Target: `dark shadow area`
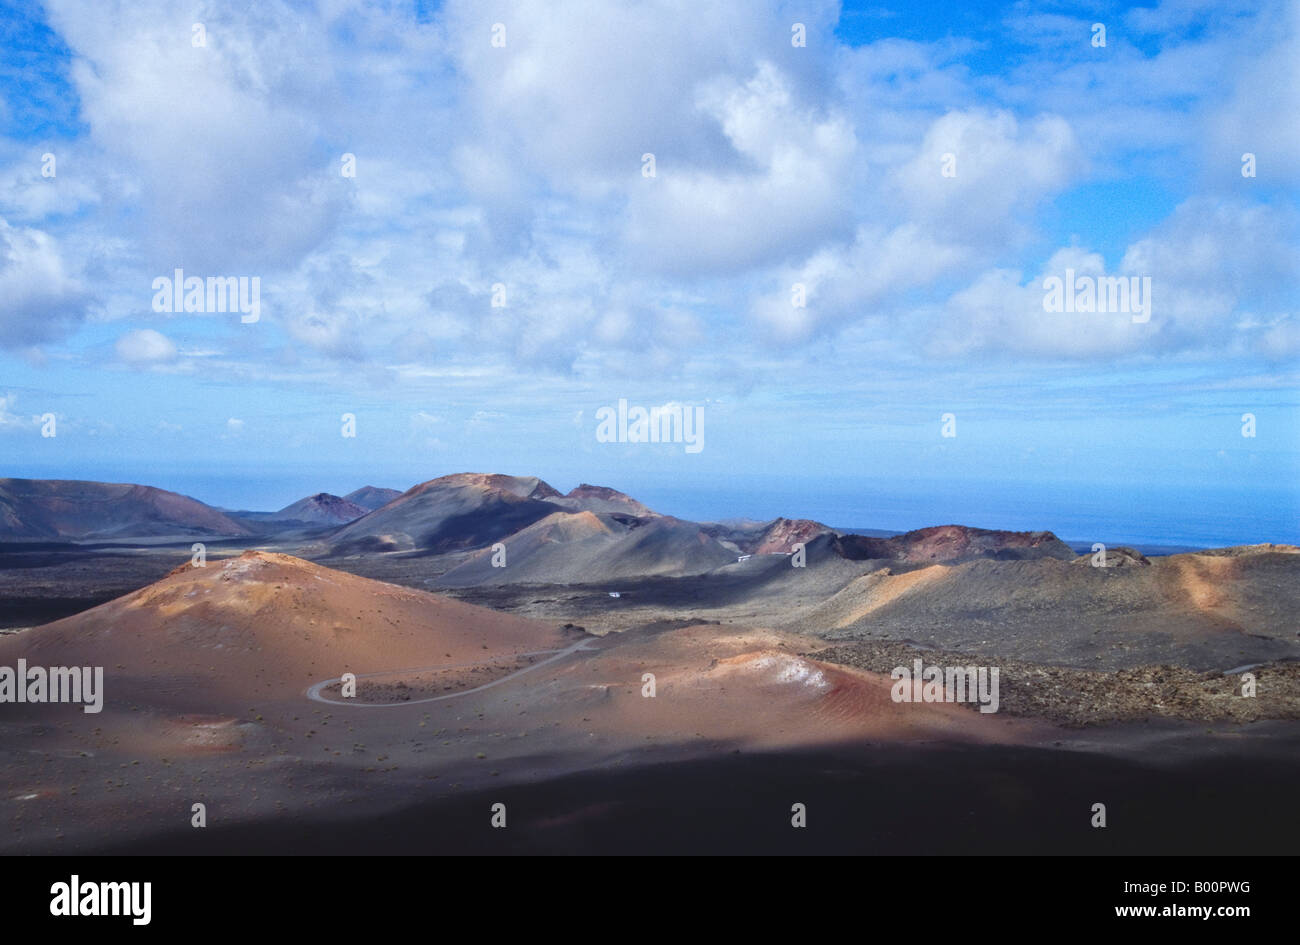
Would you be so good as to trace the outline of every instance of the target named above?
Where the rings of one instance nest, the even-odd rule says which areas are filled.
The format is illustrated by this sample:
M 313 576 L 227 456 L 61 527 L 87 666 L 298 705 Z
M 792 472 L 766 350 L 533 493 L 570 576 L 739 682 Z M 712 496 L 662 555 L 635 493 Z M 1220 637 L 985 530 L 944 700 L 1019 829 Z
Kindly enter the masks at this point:
M 286 818 L 225 828 L 184 829 L 97 851 L 112 854 L 801 854 L 1263 855 L 1293 853 L 1300 841 L 1300 821 L 1279 817 L 1300 790 L 1300 764 L 1237 757 L 1200 760 L 1159 769 L 1103 756 L 1036 749 L 960 747 L 906 748 L 889 745 L 861 745 L 786 754 L 733 754 L 720 758 L 623 770 L 587 772 L 542 783 L 432 799 L 391 814 L 345 822 Z M 1106 803 L 1108 827 L 1090 827 L 1093 803 Z M 507 828 L 491 827 L 492 804 L 506 804 Z M 806 804 L 807 827 L 791 826 L 791 805 Z

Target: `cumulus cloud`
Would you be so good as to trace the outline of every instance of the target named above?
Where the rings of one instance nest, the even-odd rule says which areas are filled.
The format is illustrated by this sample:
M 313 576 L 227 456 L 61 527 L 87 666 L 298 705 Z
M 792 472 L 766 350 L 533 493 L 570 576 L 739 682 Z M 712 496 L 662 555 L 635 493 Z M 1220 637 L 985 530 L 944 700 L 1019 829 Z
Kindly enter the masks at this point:
M 322 131 L 315 115 L 338 98 L 323 40 L 302 29 L 297 14 L 283 3 L 211 9 L 205 18 L 206 45 L 193 46 L 191 28 L 196 15 L 157 0 L 85 4 L 56 0 L 49 5 L 52 23 L 75 53 L 71 76 L 92 139 L 118 188 L 115 198 L 131 201 L 138 211 L 124 218 L 158 272 L 177 264 L 212 274 L 291 265 L 327 236 L 347 198 L 329 175 L 317 143 Z M 308 86 L 319 101 L 306 108 Z
M 697 107 L 715 121 L 736 153 L 744 159 L 744 167 L 729 171 L 697 171 L 681 166 L 671 152 L 657 154 L 656 178 L 643 178 L 631 193 L 628 209 L 627 248 L 641 263 L 673 273 L 725 272 L 806 255 L 827 241 L 851 232 L 852 206 L 844 197 L 851 184 L 856 137 L 848 121 L 841 116 L 811 117 L 806 106 L 794 99 L 787 79 L 771 62 L 763 62 L 748 82 L 718 81 L 701 90 Z
M 1057 194 L 1083 171 L 1083 157 L 1070 123 L 1057 115 L 1042 115 L 1024 123 L 1007 111 L 951 111 L 933 122 L 911 159 L 892 173 L 898 196 L 911 210 L 914 219 L 939 229 L 954 241 L 998 240 L 1002 242 L 1027 230 L 1032 211 L 1043 198 Z
M 1289 3 L 1274 15 L 1264 15 L 1268 41 L 1251 56 L 1246 57 L 1225 77 L 1232 83 L 1228 100 L 1213 102 L 1206 123 L 1206 162 L 1221 170 L 1221 176 L 1234 184 L 1240 184 L 1241 156 L 1248 152 L 1256 155 L 1258 180 L 1262 183 L 1294 188 L 1300 184 L 1300 120 L 1278 120 L 1278 115 L 1293 116 L 1300 114 L 1300 58 L 1296 51 L 1300 43 L 1300 5 Z
M 775 5 L 759 6 L 739 0 L 688 6 L 676 0 L 661 0 L 615 5 L 597 0 L 567 0 L 541 5 L 524 0 L 482 3 L 477 0 L 453 0 L 445 5 L 443 25 L 448 47 L 466 84 L 468 112 L 474 138 L 485 142 L 490 151 L 513 154 L 516 166 L 561 190 L 588 192 L 639 176 L 640 156 L 647 151 L 667 156 L 682 168 L 716 167 L 721 162 L 738 165 L 712 115 L 696 107 L 700 88 L 719 77 L 748 79 L 762 60 L 773 62 L 801 88 L 809 90 L 827 82 L 824 56 L 807 55 L 790 46 L 792 20 L 805 21 L 813 43 L 830 41 L 837 5 L 824 0 L 800 5 L 797 17 Z M 499 22 L 506 27 L 505 47 L 491 45 L 492 25 Z
M 9 220 L 38 223 L 48 218 L 64 217 L 92 208 L 101 201 L 92 176 L 86 175 L 80 148 L 75 146 L 57 146 L 54 151 L 25 147 L 2 150 L 11 152 L 2 157 L 13 163 L 0 168 L 0 212 Z M 53 175 L 47 177 L 43 172 L 47 166 Z
M 1273 3 L 1240 17 L 1162 5 L 1129 18 L 1131 29 L 1172 31 L 1154 54 L 1136 49 L 1117 20 L 1108 50 L 1092 50 L 1080 20 L 1012 11 L 1007 24 L 1029 52 L 996 75 L 971 72 L 978 38 L 878 39 L 849 50 L 836 36 L 837 2 L 685 5 L 678 0 L 518 2 L 450 0 L 419 21 L 404 4 L 242 4 L 205 11 L 206 46 L 191 44 L 193 15 L 157 0 L 49 1 L 49 21 L 72 52 L 69 76 L 87 133 L 68 146 L 55 188 L 33 177 L 31 146 L 0 145 L 0 247 L 0 346 L 22 349 L 63 337 L 93 313 L 98 319 L 138 316 L 151 278 L 182 265 L 188 274 L 263 275 L 264 325 L 218 344 L 235 370 L 259 376 L 291 364 L 297 377 L 435 378 L 457 373 L 612 376 L 697 370 L 733 377 L 727 358 L 796 362 L 836 335 L 871 339 L 896 357 L 990 350 L 1098 359 L 1149 349 L 1197 351 L 1227 336 L 1258 353 L 1288 350 L 1295 299 L 1284 272 L 1296 252 L 1295 226 L 1251 203 L 1257 196 L 1188 174 L 1169 189 L 1188 207 L 1152 225 L 1149 206 L 1115 208 L 1147 229 L 1109 266 L 1087 247 L 1102 218 L 1080 219 L 1078 240 L 1044 232 L 1070 188 L 1204 153 L 1256 149 L 1269 175 L 1292 160 L 1295 131 L 1251 95 L 1261 87 L 1290 102 L 1296 15 Z M 1067 257 L 1088 271 L 1151 273 L 1158 307 L 1141 345 L 1130 330 L 1044 324 L 1037 316 L 1041 277 Z M 168 340 L 131 332 L 117 343 L 123 362 L 158 365 L 177 356 Z M 806 23 L 809 47 L 791 47 L 790 24 Z M 356 154 L 357 177 L 341 177 L 342 153 Z M 657 176 L 642 177 L 642 154 L 655 154 Z M 508 304 L 492 306 L 492 285 L 506 285 Z M 506 25 L 506 45 L 491 44 L 496 22 Z M 953 154 L 956 176 L 942 175 L 944 154 Z
M 1076 280 L 1095 280 L 1108 275 L 1100 255 L 1068 247 L 1055 253 L 1040 275 L 1023 284 L 1019 272 L 1003 269 L 990 270 L 948 299 L 934 322 L 927 348 L 939 356 L 950 357 L 990 350 L 1005 353 L 1060 358 L 1108 357 L 1141 349 L 1159 336 L 1160 322 L 1135 322 L 1132 311 L 1099 311 L 1071 312 L 1046 310 L 1044 300 L 1048 293 L 1045 283 L 1049 277 L 1065 278 L 1068 269 Z
M 1151 275 L 1156 289 L 1156 317 L 1168 325 L 1169 343 L 1183 348 L 1220 341 L 1238 326 L 1243 309 L 1293 304 L 1300 263 L 1300 248 L 1293 240 L 1294 222 L 1289 213 L 1260 204 L 1195 197 L 1186 201 L 1150 233 L 1128 248 L 1120 265 L 1121 270 Z
M 128 332 L 120 337 L 115 344 L 116 353 L 121 360 L 129 364 L 142 365 L 167 363 L 175 359 L 177 352 L 176 345 L 167 337 L 154 329 L 141 329 Z
M 936 317 L 942 321 L 927 348 L 948 357 L 983 349 L 1055 357 L 1084 358 L 1199 350 L 1238 354 L 1256 351 L 1278 358 L 1291 349 L 1295 339 L 1294 321 L 1284 307 L 1296 288 L 1295 273 L 1300 270 L 1300 250 L 1286 238 L 1291 225 L 1286 214 L 1261 205 L 1193 198 L 1129 247 L 1110 272 L 1100 254 L 1069 246 L 1056 251 L 1036 277 L 1025 282 L 1019 272 L 999 267 L 986 272 L 949 298 Z M 1065 279 L 1070 271 L 1076 280 L 1115 277 L 1150 280 L 1149 310 L 1134 320 L 1131 312 L 1047 312 L 1043 304 L 1049 278 Z M 1251 312 L 1272 312 L 1263 318 Z
M 880 226 L 862 225 L 851 243 L 821 250 L 802 265 L 785 270 L 782 280 L 752 302 L 752 313 L 758 325 L 782 342 L 803 341 L 816 334 L 877 313 L 888 303 L 894 304 L 909 291 L 931 283 L 969 264 L 976 253 L 972 247 L 945 241 L 945 235 L 915 223 L 906 223 L 890 229 Z
M 83 321 L 91 301 L 89 294 L 72 274 L 55 239 L 39 229 L 12 226 L 6 221 L 0 219 L 0 347 L 14 348 L 33 345 L 61 338 Z

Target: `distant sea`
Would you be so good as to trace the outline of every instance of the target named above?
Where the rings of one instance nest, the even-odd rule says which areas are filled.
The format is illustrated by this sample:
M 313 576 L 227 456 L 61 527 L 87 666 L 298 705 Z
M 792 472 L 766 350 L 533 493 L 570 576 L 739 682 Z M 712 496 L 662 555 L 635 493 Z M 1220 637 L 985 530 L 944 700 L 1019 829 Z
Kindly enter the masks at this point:
M 565 492 L 584 480 L 624 491 L 657 511 L 692 520 L 810 518 L 835 527 L 899 532 L 933 525 L 957 524 L 994 529 L 1051 531 L 1068 542 L 1203 547 L 1274 542 L 1300 544 L 1300 484 L 1281 477 L 1275 486 L 1245 488 L 1239 484 L 1163 486 L 1137 482 L 1083 483 L 1030 483 L 917 479 L 903 475 L 893 479 L 816 478 L 807 482 L 746 472 L 694 482 L 631 469 L 618 474 L 591 473 L 572 481 L 540 471 L 553 486 Z M 43 469 L 9 470 L 8 475 L 138 482 L 180 492 L 209 504 L 230 509 L 272 511 L 321 490 L 342 495 L 364 484 L 407 490 L 417 482 L 416 477 L 334 469 L 268 468 L 246 475 L 220 473 L 198 466 L 112 473 L 102 468 L 77 474 Z
M 1210 547 L 1267 542 L 1300 544 L 1300 484 L 1246 492 L 1225 486 L 1167 488 L 1141 485 L 1023 484 L 954 482 L 922 483 L 907 480 L 888 483 L 839 483 L 804 489 L 774 484 L 759 485 L 736 484 L 687 490 L 650 485 L 630 492 L 655 510 L 694 520 L 737 518 L 768 519 L 776 517 L 809 518 L 842 528 L 904 531 L 933 525 L 956 524 L 993 529 L 1053 531 L 1061 539 L 1074 542 Z

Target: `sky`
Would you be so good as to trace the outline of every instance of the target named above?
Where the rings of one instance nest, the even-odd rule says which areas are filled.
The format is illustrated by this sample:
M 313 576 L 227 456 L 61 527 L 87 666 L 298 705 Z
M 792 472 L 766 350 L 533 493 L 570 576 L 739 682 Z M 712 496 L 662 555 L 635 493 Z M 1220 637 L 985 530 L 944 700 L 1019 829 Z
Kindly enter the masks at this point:
M 401 488 L 459 470 L 540 476 L 565 491 L 583 481 L 617 487 L 668 513 L 697 519 L 811 517 L 839 526 L 900 530 L 934 524 L 1051 529 L 1066 539 L 1197 544 L 1300 540 L 1300 4 L 1283 2 L 873 4 L 574 0 L 547 2 L 0 2 L 0 475 L 144 482 L 229 508 L 275 509 L 316 491 L 344 493 L 365 484 Z M 597 416 L 619 403 L 702 409 L 703 447 L 602 439 Z M 155 279 L 184 276 L 257 279 L 258 313 L 161 310 Z M 1049 310 L 1048 286 L 1071 277 L 1145 287 L 1124 311 Z

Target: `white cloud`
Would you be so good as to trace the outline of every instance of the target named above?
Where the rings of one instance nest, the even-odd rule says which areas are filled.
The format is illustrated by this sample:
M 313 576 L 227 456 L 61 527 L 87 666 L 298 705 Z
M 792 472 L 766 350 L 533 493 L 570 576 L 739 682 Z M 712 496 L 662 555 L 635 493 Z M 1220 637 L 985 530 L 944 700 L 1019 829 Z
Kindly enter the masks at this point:
M 25 222 L 39 222 L 50 217 L 61 217 L 83 211 L 99 203 L 99 195 L 81 160 L 80 147 L 70 146 L 57 146 L 54 151 L 28 147 L 14 148 L 6 157 L 12 162 L 8 167 L 0 168 L 0 212 L 9 219 Z M 42 176 L 46 153 L 53 155 L 53 177 Z
M 1288 217 L 1265 206 L 1193 198 L 1128 248 L 1117 266 L 1109 272 L 1101 255 L 1075 247 L 1059 248 L 1035 278 L 1023 283 L 1021 273 L 999 267 L 985 272 L 942 305 L 928 350 L 947 357 L 984 349 L 1052 357 L 1087 358 L 1197 350 L 1217 356 L 1257 352 L 1278 358 L 1293 347 L 1296 331 L 1291 316 L 1282 310 L 1264 317 L 1245 314 L 1262 306 L 1284 305 L 1296 286 L 1294 274 L 1300 270 L 1300 250 L 1287 240 Z M 1043 311 L 1044 281 L 1051 276 L 1063 278 L 1068 268 L 1079 277 L 1150 278 L 1149 321 L 1135 324 L 1130 313 L 1072 313 Z
M 613 6 L 600 0 L 558 0 L 553 4 L 450 0 L 423 23 L 404 5 L 258 3 L 205 10 L 208 46 L 190 45 L 190 14 L 156 0 L 88 5 L 52 0 L 50 21 L 74 53 L 71 78 L 89 134 L 70 145 L 54 191 L 31 177 L 31 145 L 0 147 L 0 209 L 33 229 L 0 229 L 24 265 L 1 267 L 1 346 L 22 349 L 60 338 L 87 317 L 137 317 L 152 276 L 182 264 L 189 274 L 264 274 L 264 326 L 203 340 L 229 377 L 418 385 L 445 376 L 532 374 L 606 379 L 641 373 L 739 378 L 741 363 L 795 364 L 845 335 L 896 358 L 983 349 L 1097 358 L 1141 351 L 1128 334 L 1055 328 L 1032 318 L 1040 291 L 1028 276 L 1052 250 L 1039 231 L 1056 197 L 1082 181 L 1121 179 L 1136 161 L 1185 168 L 1199 152 L 1252 140 L 1269 175 L 1292 158 L 1295 128 L 1269 119 L 1272 100 L 1289 103 L 1295 13 L 1226 16 L 1158 7 L 1174 31 L 1204 21 L 1206 35 L 1173 36 L 1148 56 L 1112 31 L 1113 48 L 1100 56 L 1072 20 L 1011 14 L 1010 25 L 1033 51 L 1002 75 L 973 74 L 965 59 L 980 43 L 957 35 L 926 43 L 887 37 L 849 50 L 832 35 L 839 4 L 755 5 L 731 0 L 698 9 L 670 0 Z M 1288 350 L 1294 299 L 1257 297 L 1296 240 L 1279 216 L 1241 211 L 1259 189 L 1224 198 L 1211 187 L 1195 206 L 1147 232 L 1112 269 L 1170 272 L 1152 328 L 1163 350 L 1199 350 L 1225 333 L 1258 353 Z M 192 353 L 132 335 L 118 341 L 123 361 L 153 364 Z M 809 48 L 789 46 L 793 20 L 809 24 Z M 508 285 L 507 308 L 487 304 L 494 282 Z M 357 154 L 357 178 L 340 177 L 339 156 Z M 640 176 L 642 153 L 656 154 L 657 178 Z M 507 47 L 490 45 L 492 23 L 507 24 Z M 790 305 L 792 283 L 806 285 L 807 307 Z M 956 155 L 956 178 L 939 173 L 945 152 Z M 1170 192 L 1197 192 L 1187 170 Z
M 1294 223 L 1287 214 L 1263 205 L 1198 197 L 1187 200 L 1149 234 L 1129 247 L 1120 264 L 1120 270 L 1152 276 L 1156 305 L 1152 318 L 1166 325 L 1169 345 L 1188 347 L 1222 342 L 1241 322 L 1241 312 L 1258 305 L 1269 306 L 1293 304 L 1300 264 L 1300 251 L 1291 234 Z
M 38 418 L 30 418 L 26 419 L 13 412 L 18 400 L 17 396 L 11 392 L 0 396 L 0 433 L 11 433 L 30 429 L 38 422 Z
M 1261 328 L 1257 348 L 1262 355 L 1271 360 L 1294 358 L 1300 354 L 1300 314 L 1291 313 L 1277 318 Z
M 161 272 L 177 264 L 205 274 L 243 273 L 251 266 L 276 268 L 292 264 L 329 234 L 349 193 L 328 175 L 317 146 L 322 129 L 316 115 L 338 101 L 325 44 L 313 30 L 302 30 L 298 14 L 280 2 L 240 10 L 230 7 L 212 8 L 204 17 L 208 45 L 197 49 L 190 41 L 194 13 L 154 0 L 84 4 L 56 0 L 49 4 L 52 23 L 76 54 L 70 73 L 84 120 L 118 193 L 141 211 L 131 216 L 148 265 Z M 305 108 L 308 87 L 318 101 Z
M 779 283 L 754 300 L 751 310 L 757 323 L 781 342 L 805 340 L 821 330 L 838 328 L 851 321 L 864 319 L 878 313 L 886 302 L 895 302 L 904 294 L 969 265 L 976 252 L 970 247 L 942 241 L 943 235 L 911 222 L 890 229 L 868 225 L 860 226 L 851 244 L 824 249 L 800 266 L 785 270 Z M 795 284 L 805 287 L 805 306 L 795 305 Z
M 948 299 L 934 323 L 928 343 L 929 351 L 948 358 L 986 350 L 1034 356 L 1076 358 L 1107 357 L 1153 347 L 1153 339 L 1159 339 L 1160 325 L 1154 317 L 1148 323 L 1134 323 L 1132 312 L 1056 312 L 1044 310 L 1045 280 L 1050 276 L 1063 277 L 1068 267 L 1079 278 L 1098 278 L 1107 274 L 1101 256 L 1072 248 L 1058 250 L 1038 277 L 1022 285 L 1020 273 L 1003 269 L 990 270 Z
M 71 274 L 56 239 L 38 229 L 12 226 L 0 218 L 0 347 L 14 348 L 33 345 L 58 339 L 72 330 L 85 318 L 90 298 L 78 280 Z
M 975 242 L 995 239 L 1000 243 L 1022 236 L 1029 227 L 1030 214 L 1043 198 L 1055 195 L 1075 180 L 1083 170 L 1083 156 L 1069 122 L 1056 115 L 1043 115 L 1024 123 L 1007 111 L 970 110 L 949 112 L 931 124 L 913 157 L 892 174 L 899 198 L 908 206 L 914 219 L 933 227 L 949 242 Z M 944 155 L 953 155 L 953 176 L 943 177 Z
M 471 136 L 499 155 L 512 155 L 517 170 L 567 192 L 588 192 L 638 177 L 641 154 L 653 151 L 680 168 L 709 167 L 731 160 L 713 116 L 694 107 L 701 86 L 721 77 L 748 79 L 762 60 L 769 60 L 805 89 L 823 82 L 826 57 L 791 48 L 789 11 L 736 0 L 687 7 L 676 0 L 650 0 L 635 4 L 612 4 L 599 0 L 562 0 L 542 5 L 523 0 L 484 3 L 479 0 L 454 0 L 446 4 L 444 26 L 448 49 L 466 83 Z M 801 5 L 798 19 L 808 24 L 812 43 L 826 42 L 838 5 L 819 0 Z M 498 49 L 490 44 L 493 23 L 505 24 L 507 45 Z
M 1241 155 L 1247 152 L 1256 154 L 1259 183 L 1295 188 L 1300 184 L 1300 121 L 1295 118 L 1300 110 L 1300 5 L 1286 2 L 1275 16 L 1264 16 L 1269 43 L 1253 55 L 1245 56 L 1227 76 L 1232 83 L 1229 99 L 1214 104 L 1207 117 L 1206 160 L 1222 168 L 1228 181 L 1240 187 Z
M 154 329 L 141 329 L 128 332 L 120 337 L 115 344 L 116 353 L 122 361 L 132 364 L 140 365 L 166 363 L 175 359 L 177 352 L 175 344 L 164 335 Z
M 856 140 L 852 127 L 843 116 L 811 117 L 807 106 L 795 99 L 787 79 L 771 62 L 762 62 L 753 77 L 742 84 L 731 80 L 716 81 L 701 89 L 697 99 L 699 110 L 713 119 L 744 163 L 740 168 L 696 170 L 680 164 L 673 153 L 656 153 L 656 178 L 641 178 L 630 190 L 626 238 L 629 252 L 643 265 L 674 273 L 728 272 L 805 255 L 830 239 L 852 232 L 852 204 L 844 199 L 850 187 Z

